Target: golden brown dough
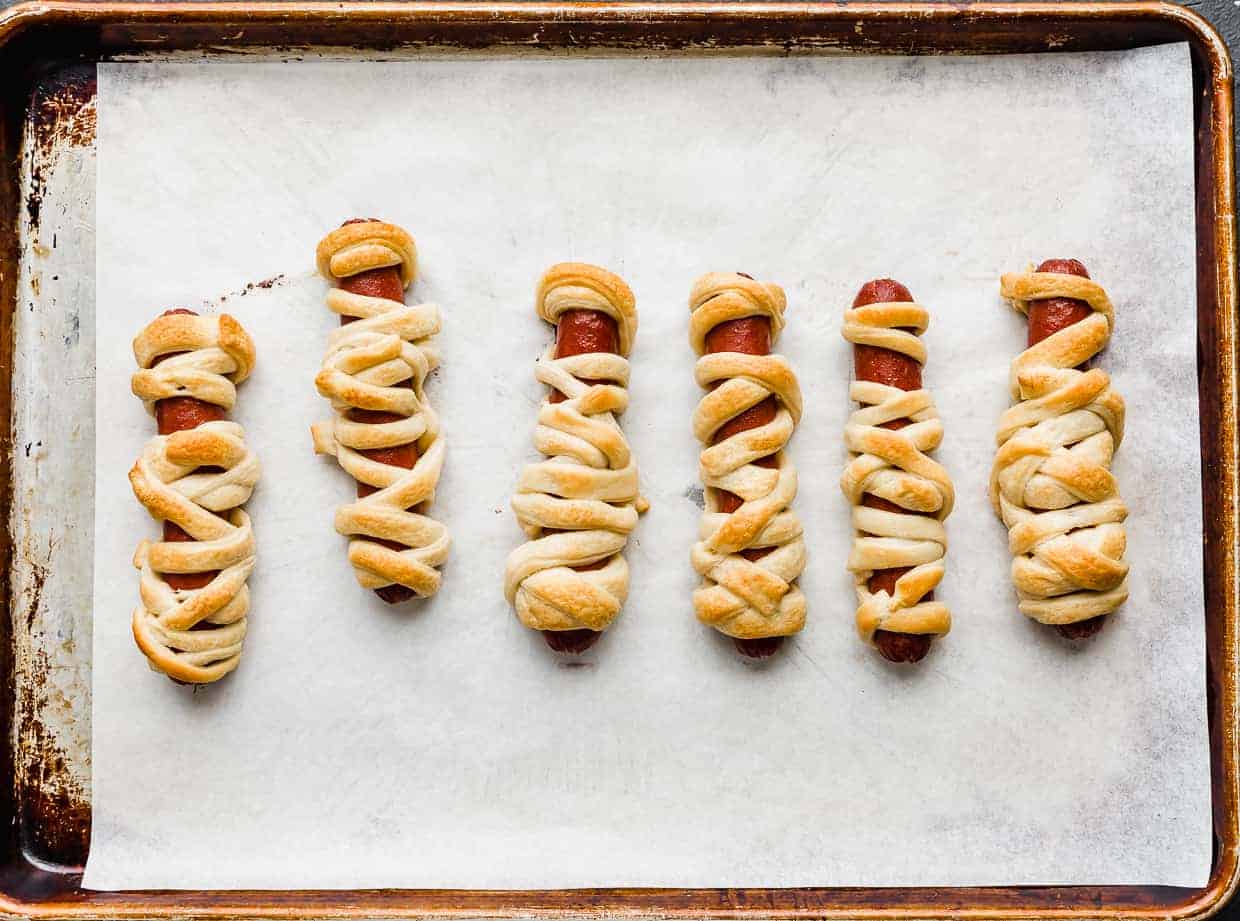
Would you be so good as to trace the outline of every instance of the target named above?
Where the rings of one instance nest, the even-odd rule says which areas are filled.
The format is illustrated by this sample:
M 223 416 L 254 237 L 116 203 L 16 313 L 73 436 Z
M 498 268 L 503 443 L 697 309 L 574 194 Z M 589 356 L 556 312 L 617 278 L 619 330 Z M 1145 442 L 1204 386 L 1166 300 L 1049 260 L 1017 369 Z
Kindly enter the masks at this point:
M 635 297 L 621 278 L 603 269 L 577 262 L 552 265 L 539 284 L 536 301 L 537 316 L 554 326 L 565 310 L 602 311 L 616 322 L 620 353 L 592 352 L 556 358 L 554 344 L 547 349 L 534 370 L 538 380 L 550 388 L 539 409 L 533 443 L 546 459 L 525 466 L 511 504 L 529 540 L 510 553 L 505 570 L 505 596 L 525 626 L 542 631 L 606 630 L 619 613 L 627 597 L 630 573 L 622 552 L 647 503 L 639 494 L 637 467 L 618 419 L 628 406 L 629 355 L 637 328 Z M 558 391 L 567 399 L 553 403 L 549 393 Z
M 852 572 L 859 605 L 856 615 L 857 632 L 871 645 L 878 630 L 902 634 L 943 635 L 950 631 L 951 613 L 943 602 L 926 598 L 942 580 L 947 539 L 943 522 L 954 506 L 954 488 L 944 468 L 928 456 L 942 441 L 943 427 L 929 389 L 905 390 L 872 381 L 853 380 L 849 396 L 860 405 L 849 417 L 844 436 L 851 457 L 840 484 L 852 507 L 854 538 L 847 568 Z M 926 351 L 920 336 L 929 324 L 927 309 L 913 302 L 872 303 L 847 311 L 842 332 L 848 343 L 892 350 L 925 365 Z M 875 570 L 906 569 L 895 583 L 894 597 L 885 591 L 871 592 L 868 583 Z M 865 506 L 862 500 L 867 492 L 899 507 L 899 512 Z M 882 426 L 902 418 L 911 423 L 895 430 Z
M 1018 592 L 1020 611 L 1044 624 L 1060 625 L 1087 620 L 1113 612 L 1127 599 L 1124 522 L 1128 512 L 1109 467 L 1123 434 L 1125 404 L 1111 388 L 1109 376 L 1101 368 L 1077 369 L 1106 347 L 1114 325 L 1113 307 L 1101 285 L 1087 278 L 1069 274 L 1029 272 L 1003 275 L 1000 293 L 1026 315 L 1031 301 L 1066 297 L 1087 303 L 1093 313 L 1025 350 L 1011 363 L 1010 390 L 1015 403 L 1001 418 L 990 488 L 993 505 L 1009 530 L 1009 549 L 1013 556 L 1012 577 Z
M 806 599 L 796 582 L 807 561 L 801 525 L 791 506 L 797 490 L 796 471 L 784 450 L 801 416 L 801 396 L 796 376 L 783 355 L 707 351 L 706 335 L 721 323 L 751 317 L 768 319 L 772 344 L 784 326 L 785 296 L 779 285 L 759 282 L 737 273 L 709 273 L 696 280 L 690 295 L 690 343 L 699 357 L 695 369 L 697 384 L 707 390 L 693 416 L 694 434 L 703 445 L 699 460 L 701 479 L 706 488 L 706 504 L 690 559 L 703 581 L 693 597 L 697 619 L 729 636 L 744 639 L 786 636 L 799 632 L 805 624 Z M 716 433 L 738 415 L 772 397 L 778 406 L 771 422 L 735 433 L 713 445 Z M 736 510 L 724 513 L 718 506 L 716 491 L 728 491 L 743 500 Z M 775 467 L 760 466 L 753 461 L 773 456 Z M 768 551 L 752 560 L 744 551 Z
M 135 640 L 154 668 L 179 681 L 196 684 L 214 682 L 237 667 L 246 631 L 249 596 L 246 581 L 255 564 L 254 541 L 249 517 L 240 506 L 248 500 L 261 472 L 258 460 L 246 444 L 242 427 L 233 421 L 219 420 L 151 439 L 128 476 L 135 495 L 157 521 L 171 521 L 191 537 L 192 541 L 141 541 L 133 561 L 139 570 L 142 605 L 134 610 L 132 625 Z M 140 369 L 132 378 L 132 389 L 153 414 L 157 400 L 187 396 L 228 409 L 235 405 L 235 385 L 249 376 L 255 357 L 253 342 L 234 318 L 171 314 L 157 318 L 134 339 L 133 349 Z M 164 574 L 217 572 L 202 589 L 172 589 Z
M 350 538 L 348 556 L 360 585 L 372 590 L 400 584 L 421 598 L 434 595 L 442 585 L 439 568 L 447 558 L 451 543 L 446 527 L 424 513 L 433 501 L 445 456 L 438 418 L 423 392 L 424 379 L 439 364 L 432 337 L 440 331 L 439 309 L 433 304 L 406 305 L 397 300 L 359 295 L 334 286 L 327 294 L 327 308 L 342 316 L 360 318 L 333 330 L 315 387 L 332 404 L 334 418 L 311 426 L 315 453 L 331 455 L 356 480 L 378 490 L 338 508 L 334 528 Z M 402 282 L 407 288 L 417 274 L 415 241 L 401 227 L 376 220 L 346 224 L 329 233 L 316 248 L 317 269 L 331 281 L 379 268 L 399 267 Z M 416 442 L 418 457 L 411 470 L 379 462 L 361 452 Z M 377 423 L 351 418 L 351 409 L 392 414 L 398 421 Z

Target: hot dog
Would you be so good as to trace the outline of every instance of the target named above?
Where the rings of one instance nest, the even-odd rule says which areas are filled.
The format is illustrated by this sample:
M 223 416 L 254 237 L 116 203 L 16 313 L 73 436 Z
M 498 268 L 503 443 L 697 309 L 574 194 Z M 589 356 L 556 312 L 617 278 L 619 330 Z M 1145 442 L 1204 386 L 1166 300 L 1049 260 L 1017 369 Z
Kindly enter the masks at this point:
M 801 418 L 803 402 L 795 372 L 786 358 L 773 350 L 784 325 L 787 299 L 781 286 L 738 272 L 707 272 L 694 282 L 689 295 L 689 341 L 697 357 L 693 376 L 704 392 L 692 416 L 693 432 L 700 444 L 699 469 L 705 492 L 698 536 L 689 556 L 702 580 L 692 594 L 696 619 L 731 638 L 737 651 L 748 658 L 767 658 L 804 627 L 808 604 L 797 582 L 807 562 L 802 526 L 792 506 L 797 493 L 796 467 L 785 450 Z
M 168 310 L 134 337 L 133 350 L 140 369 L 132 377 L 131 388 L 156 418 L 159 437 L 149 440 L 128 476 L 136 498 L 162 524 L 163 541 L 141 541 L 132 561 L 140 573 L 141 605 L 134 611 L 132 626 L 135 641 L 153 668 L 179 684 L 205 684 L 218 680 L 237 667 L 247 626 L 248 594 L 244 581 L 254 566 L 254 543 L 248 516 L 243 509 L 261 472 L 258 460 L 245 444 L 242 427 L 226 419 L 238 384 L 250 375 L 255 359 L 253 342 L 235 318 L 225 314 L 213 319 L 201 318 L 192 310 L 181 308 Z
M 758 355 L 770 355 L 771 343 L 770 320 L 764 317 L 747 317 L 720 323 L 707 333 L 706 344 L 708 353 L 731 352 Z M 777 403 L 774 397 L 769 397 L 724 424 L 713 437 L 712 444 L 718 444 L 736 433 L 768 424 L 776 417 Z M 749 658 L 761 659 L 773 655 L 783 643 L 784 637 L 775 636 L 748 639 L 732 638 L 739 653 Z M 743 504 L 741 497 L 722 489 L 715 491 L 719 510 L 726 513 L 733 512 Z M 747 559 L 756 560 L 769 553 L 769 549 L 746 549 L 740 553 Z M 771 468 L 775 467 L 775 457 L 771 455 L 752 462 L 757 466 Z M 737 272 L 741 276 L 753 280 L 751 275 Z
M 390 266 L 365 271 L 339 280 L 339 288 L 362 296 L 377 297 L 405 303 L 405 290 L 401 278 L 399 266 Z M 361 451 L 363 455 L 380 463 L 411 470 L 419 457 L 416 442 L 407 444 Z M 392 413 L 351 408 L 347 416 L 353 421 L 377 424 L 398 421 L 404 417 Z M 405 586 L 394 584 L 375 590 L 376 595 L 389 604 L 397 604 L 413 598 L 415 593 Z M 361 498 L 378 491 L 373 487 L 358 481 L 357 496 Z M 396 550 L 406 549 L 403 544 L 378 538 L 370 538 L 375 542 Z M 379 222 L 376 218 L 355 218 L 344 222 L 343 226 L 360 223 Z M 341 316 L 341 326 L 356 321 L 357 317 Z
M 1030 301 L 1028 315 L 1028 345 L 1032 346 L 1063 329 L 1080 322 L 1091 315 L 1092 311 L 1086 302 L 1070 298 L 1051 298 Z M 1104 627 L 1108 614 L 1073 623 L 1056 625 L 1055 629 L 1063 637 L 1074 640 L 1082 640 L 1095 635 Z M 1041 272 L 1076 275 L 1085 278 L 1090 277 L 1086 268 L 1080 261 L 1073 259 L 1049 259 L 1038 265 L 1036 271 Z M 1087 362 L 1079 366 L 1078 370 L 1087 370 Z
M 547 388 L 532 440 L 543 458 L 523 465 L 511 503 L 516 519 L 527 539 L 510 553 L 504 567 L 504 594 L 522 625 L 541 634 L 545 643 L 556 652 L 575 654 L 590 648 L 621 613 L 629 589 L 629 567 L 623 551 L 647 503 L 640 494 L 636 462 L 619 423 L 628 406 L 629 356 L 638 326 L 636 298 L 621 277 L 596 265 L 563 261 L 547 268 L 537 284 L 534 308 L 539 319 L 556 328 L 555 342 L 544 350 L 534 369 L 535 379 Z
M 175 432 L 193 429 L 206 422 L 222 420 L 227 416 L 224 408 L 192 397 L 174 397 L 156 401 L 156 418 L 159 435 L 168 435 Z M 164 573 L 164 579 L 173 590 L 193 590 L 205 587 L 216 575 L 215 570 L 198 573 Z M 170 542 L 186 542 L 194 539 L 172 521 L 165 520 L 163 524 L 163 540 Z M 163 315 L 197 315 L 195 311 L 184 308 L 166 310 Z M 156 359 L 153 364 L 157 364 L 177 353 L 169 353 Z
M 906 391 L 917 390 L 922 387 L 922 367 L 916 360 L 904 354 L 888 349 L 859 344 L 854 346 L 854 366 L 857 379 L 893 386 Z M 923 659 L 931 647 L 933 634 L 909 634 L 880 630 L 874 634 L 874 644 L 884 659 L 899 663 L 912 663 Z M 905 285 L 891 279 L 875 279 L 863 285 L 854 299 L 853 308 L 879 303 L 915 302 Z M 906 568 L 876 570 L 868 582 L 870 592 L 884 591 L 894 595 L 896 581 L 910 569 Z M 862 500 L 864 506 L 891 512 L 908 511 L 893 503 L 866 492 Z M 894 430 L 902 428 L 911 423 L 907 418 L 887 422 L 881 427 Z M 933 598 L 932 592 L 926 596 L 926 601 Z
M 583 309 L 564 311 L 557 324 L 555 358 L 561 358 L 582 354 L 600 352 L 619 353 L 618 329 L 615 320 L 603 312 Z M 560 631 L 547 630 L 541 631 L 546 644 L 556 652 L 567 654 L 580 654 L 592 647 L 601 636 L 601 632 L 585 629 Z M 587 566 L 577 567 L 580 571 L 597 570 L 606 565 L 606 559 Z M 563 402 L 567 397 L 558 391 L 553 391 L 550 397 L 552 403 Z M 546 533 L 555 533 L 555 529 L 546 529 Z M 601 383 L 598 381 L 585 381 L 589 383 Z

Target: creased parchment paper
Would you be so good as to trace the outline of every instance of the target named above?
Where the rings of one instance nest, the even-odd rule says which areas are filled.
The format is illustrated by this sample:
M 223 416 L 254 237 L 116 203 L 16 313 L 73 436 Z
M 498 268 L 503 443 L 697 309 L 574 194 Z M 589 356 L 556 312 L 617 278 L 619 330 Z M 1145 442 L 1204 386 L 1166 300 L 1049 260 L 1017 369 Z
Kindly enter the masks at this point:
M 747 886 L 1205 883 L 1210 854 L 1197 412 L 1190 74 L 1186 45 L 1121 53 L 977 58 L 447 57 L 398 62 L 101 64 L 99 114 L 97 477 L 93 721 L 94 829 L 85 883 L 89 888 Z M 1117 336 L 1101 360 L 1129 404 L 1128 431 L 1114 467 L 1129 507 L 1130 602 L 1097 639 L 1076 649 L 1016 612 L 1004 532 L 984 495 L 997 419 L 1007 404 L 1008 361 L 1024 347 L 1025 321 L 998 298 L 998 275 L 1054 255 L 1080 257 L 1117 303 Z M 138 579 L 129 562 L 137 542 L 158 530 L 131 495 L 125 475 L 154 426 L 129 388 L 134 333 L 173 304 L 234 313 L 257 340 L 258 366 L 235 411 L 265 469 L 251 506 L 259 547 L 249 636 L 239 672 L 196 693 L 149 671 L 129 635 Z M 522 538 L 508 506 L 542 394 L 532 366 L 553 333 L 533 315 L 533 286 L 551 262 L 594 261 L 624 275 L 640 304 L 630 409 L 624 420 L 652 507 L 628 546 L 633 588 L 624 615 L 581 663 L 559 661 L 511 615 L 500 590 L 504 557 Z M 432 602 L 389 608 L 357 586 L 331 519 L 354 482 L 311 448 L 308 426 L 327 412 L 312 383 L 335 318 L 311 269 L 315 242 L 344 218 L 375 215 L 404 224 L 417 238 L 423 272 L 412 295 L 443 306 L 442 367 L 430 385 L 450 451 L 435 510 L 456 538 L 441 593 Z M 700 514 L 686 295 L 695 276 L 708 269 L 742 270 L 788 289 L 788 326 L 779 345 L 799 372 L 807 413 L 792 443 L 808 546 L 809 627 L 774 661 L 754 666 L 692 617 L 690 551 Z M 947 426 L 940 453 L 959 494 L 942 592 L 956 625 L 920 668 L 889 667 L 854 636 L 847 508 L 838 488 L 851 361 L 840 318 L 862 281 L 895 275 L 933 312 L 926 377 Z

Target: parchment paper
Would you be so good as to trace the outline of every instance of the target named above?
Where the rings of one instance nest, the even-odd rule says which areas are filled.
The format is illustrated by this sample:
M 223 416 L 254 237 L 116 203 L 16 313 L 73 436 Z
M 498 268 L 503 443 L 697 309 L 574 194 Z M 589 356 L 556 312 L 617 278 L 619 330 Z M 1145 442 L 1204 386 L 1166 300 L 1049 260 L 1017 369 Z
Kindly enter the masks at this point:
M 180 63 L 100 65 L 97 450 L 91 887 L 477 887 L 1095 884 L 1204 884 L 1210 860 L 1195 334 L 1191 89 L 1186 45 L 1121 53 L 965 58 L 471 56 L 388 63 Z M 984 495 L 1010 360 L 1023 346 L 1026 323 L 997 297 L 998 275 L 1050 256 L 1080 257 L 1117 303 L 1117 336 L 1101 360 L 1129 404 L 1129 430 L 1114 467 L 1127 502 L 1131 601 L 1095 641 L 1073 648 L 1016 612 L 1004 534 Z M 236 410 L 265 468 L 251 507 L 259 545 L 250 633 L 238 673 L 195 693 L 148 671 L 129 634 L 138 586 L 130 555 L 156 528 L 130 494 L 125 474 L 154 426 L 129 390 L 132 335 L 171 304 L 233 312 L 256 338 L 260 363 Z M 640 316 L 627 427 L 652 507 L 628 546 L 633 591 L 622 618 L 581 664 L 558 660 L 511 615 L 500 590 L 504 557 L 522 539 L 508 505 L 542 395 L 531 371 L 552 332 L 532 312 L 533 285 L 551 262 L 591 260 L 620 272 L 637 292 Z M 331 519 L 354 485 L 331 461 L 312 455 L 308 426 L 327 412 L 312 383 L 334 318 L 311 271 L 315 242 L 354 215 L 394 219 L 416 235 L 423 273 L 412 294 L 443 306 L 442 367 L 430 386 L 450 447 L 436 509 L 456 538 L 441 594 L 429 603 L 390 608 L 357 586 Z M 809 627 L 774 661 L 754 666 L 692 617 L 689 553 L 700 515 L 686 293 L 699 272 L 738 269 L 785 285 L 791 302 L 781 348 L 799 372 L 807 412 L 790 448 L 802 482 L 796 507 L 807 531 Z M 846 558 L 850 519 L 838 486 L 851 354 L 839 334 L 842 312 L 865 279 L 899 277 L 933 312 L 926 377 L 947 425 L 941 459 L 958 488 L 943 595 L 956 626 L 919 668 L 892 668 L 856 639 Z

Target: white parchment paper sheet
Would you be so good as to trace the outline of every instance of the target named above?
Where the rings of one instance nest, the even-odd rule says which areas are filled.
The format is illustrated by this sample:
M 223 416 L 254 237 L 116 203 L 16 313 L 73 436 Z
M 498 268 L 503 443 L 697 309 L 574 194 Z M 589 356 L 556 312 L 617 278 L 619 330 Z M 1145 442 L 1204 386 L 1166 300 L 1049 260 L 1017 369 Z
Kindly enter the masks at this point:
M 99 113 L 97 482 L 93 740 L 94 818 L 88 887 L 500 887 L 1159 883 L 1203 885 L 1210 859 L 1197 411 L 1190 75 L 1185 45 L 1122 53 L 982 58 L 462 57 L 388 63 L 101 64 Z M 1081 257 L 1117 303 L 1118 333 L 1102 361 L 1129 403 L 1129 431 L 1114 467 L 1130 507 L 1131 600 L 1097 640 L 1075 649 L 1016 612 L 1004 534 L 984 495 L 1010 359 L 1024 346 L 1025 322 L 998 299 L 998 275 L 1052 255 Z M 124 476 L 154 426 L 129 390 L 132 335 L 171 304 L 233 312 L 258 341 L 259 365 L 236 410 L 265 466 L 251 509 L 259 544 L 250 633 L 241 670 L 217 686 L 191 693 L 148 671 L 130 636 L 134 544 L 157 529 L 133 499 Z M 504 557 L 522 538 L 507 504 L 520 466 L 533 457 L 534 361 L 552 334 L 533 314 L 532 289 L 545 266 L 571 258 L 616 269 L 634 287 L 641 310 L 627 427 L 652 507 L 628 547 L 633 589 L 624 616 L 581 664 L 559 661 L 511 615 L 500 592 Z M 391 609 L 357 586 L 331 519 L 354 485 L 331 461 L 313 456 L 307 426 L 327 412 L 312 383 L 334 318 L 310 269 L 317 240 L 354 215 L 394 219 L 416 235 L 423 269 L 412 295 L 443 305 L 442 367 L 430 386 L 450 448 L 436 508 L 456 538 L 442 591 L 434 601 Z M 709 269 L 740 270 L 784 284 L 791 302 L 781 347 L 799 371 L 807 412 L 791 448 L 802 478 L 796 506 L 808 532 L 810 625 L 779 658 L 755 667 L 692 618 L 688 553 L 697 528 L 697 450 L 688 423 L 697 399 L 685 304 L 692 279 Z M 947 425 L 941 459 L 959 491 L 943 593 L 956 627 L 920 668 L 891 668 L 854 637 L 847 508 L 838 490 L 851 355 L 839 332 L 842 313 L 863 280 L 896 275 L 933 311 L 926 376 Z

